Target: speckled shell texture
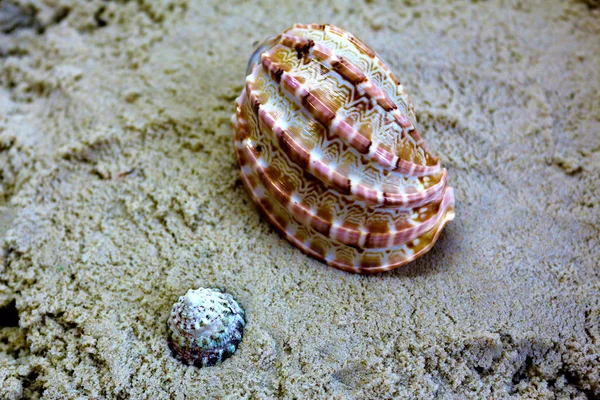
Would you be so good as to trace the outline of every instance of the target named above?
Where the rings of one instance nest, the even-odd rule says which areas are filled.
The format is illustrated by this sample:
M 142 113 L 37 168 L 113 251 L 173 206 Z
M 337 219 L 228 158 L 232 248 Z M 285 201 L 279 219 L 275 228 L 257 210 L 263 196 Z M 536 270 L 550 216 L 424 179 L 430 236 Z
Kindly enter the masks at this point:
M 234 118 L 235 145 L 243 180 L 251 195 L 273 225 L 295 245 L 308 254 L 336 268 L 357 273 L 381 272 L 402 266 L 430 250 L 446 223 L 454 218 L 454 191 L 448 186 L 446 170 L 441 168 L 438 158 L 430 153 L 418 132 L 412 104 L 402 86 L 383 61 L 364 43 L 346 31 L 331 25 L 296 25 L 280 35 L 264 42 L 250 59 L 244 90 L 237 100 Z
M 176 357 L 186 364 L 201 367 L 211 366 L 220 363 L 234 353 L 243 336 L 243 331 L 245 324 L 244 311 L 232 296 L 215 289 L 200 288 L 196 290 L 190 290 L 174 304 L 168 322 L 168 332 L 169 346 Z

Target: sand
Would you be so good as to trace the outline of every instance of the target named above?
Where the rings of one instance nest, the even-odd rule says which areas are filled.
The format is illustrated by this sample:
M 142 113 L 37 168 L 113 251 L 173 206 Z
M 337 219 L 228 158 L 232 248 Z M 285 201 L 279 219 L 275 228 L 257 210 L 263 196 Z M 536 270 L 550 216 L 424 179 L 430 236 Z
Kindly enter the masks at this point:
M 311 398 L 366 399 L 381 398 L 598 398 L 600 392 L 600 8 L 596 1 L 386 2 L 265 2 L 139 1 L 11 0 L 0 3 L 0 369 L 0 399 Z M 296 22 L 327 22 L 346 28 L 370 44 L 393 69 L 413 99 L 422 135 L 447 169 L 457 197 L 456 214 L 431 253 L 398 270 L 369 277 L 340 272 L 308 257 L 277 234 L 255 208 L 240 180 L 233 149 L 230 119 L 254 42 L 281 31 Z M 166 344 L 166 322 L 171 306 L 186 290 L 202 286 L 223 288 L 241 302 L 247 313 L 246 334 L 236 354 L 219 366 L 202 369 L 184 366 L 172 357 Z

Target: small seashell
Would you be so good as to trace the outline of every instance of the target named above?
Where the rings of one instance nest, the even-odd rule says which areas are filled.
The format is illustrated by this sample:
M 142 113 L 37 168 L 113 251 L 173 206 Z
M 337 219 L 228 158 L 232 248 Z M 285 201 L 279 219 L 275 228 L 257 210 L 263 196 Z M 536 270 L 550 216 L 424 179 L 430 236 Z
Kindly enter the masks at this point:
M 235 131 L 235 146 L 243 180 L 252 197 L 273 225 L 291 242 L 306 253 L 336 268 L 357 273 L 379 272 L 399 267 L 429 251 L 447 222 L 454 218 L 454 196 L 438 158 L 429 152 L 416 128 L 416 119 L 411 101 L 398 80 L 376 53 L 350 33 L 331 25 L 295 25 L 283 33 L 260 44 L 250 59 L 244 88 L 236 103 L 236 113 L 232 119 Z
M 212 366 L 223 361 L 234 353 L 242 338 L 245 324 L 244 311 L 232 296 L 215 289 L 200 288 L 196 290 L 190 290 L 174 304 L 168 322 L 168 332 L 169 346 L 174 356 L 187 365 L 194 365 L 198 367 Z

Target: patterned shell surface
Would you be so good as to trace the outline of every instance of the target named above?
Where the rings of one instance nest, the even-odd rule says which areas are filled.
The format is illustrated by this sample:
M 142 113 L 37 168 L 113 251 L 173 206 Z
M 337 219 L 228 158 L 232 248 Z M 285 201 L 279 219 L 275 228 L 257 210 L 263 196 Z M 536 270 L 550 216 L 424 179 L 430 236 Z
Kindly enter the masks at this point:
M 215 289 L 200 288 L 196 290 L 190 290 L 174 304 L 167 325 L 169 346 L 175 356 L 186 364 L 201 367 L 216 365 L 232 355 L 242 339 L 245 322 L 245 312 L 231 295 Z
M 447 184 L 447 175 L 436 157 L 431 154 L 417 131 L 414 111 L 411 102 L 402 86 L 383 61 L 366 45 L 350 33 L 331 25 L 296 25 L 280 35 L 264 42 L 251 58 L 244 89 L 236 102 L 236 113 L 233 118 L 235 133 L 235 145 L 243 180 L 251 195 L 273 225 L 295 245 L 308 254 L 342 270 L 360 273 L 380 272 L 401 266 L 427 252 L 433 245 L 445 224 L 454 218 L 454 192 Z

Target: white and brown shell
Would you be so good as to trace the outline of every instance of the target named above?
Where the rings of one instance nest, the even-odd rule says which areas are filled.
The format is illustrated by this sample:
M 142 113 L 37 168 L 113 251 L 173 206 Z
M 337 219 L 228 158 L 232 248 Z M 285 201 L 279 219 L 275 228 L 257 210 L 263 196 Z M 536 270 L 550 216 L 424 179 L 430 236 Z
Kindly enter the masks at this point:
M 399 267 L 429 251 L 446 223 L 454 218 L 454 191 L 448 186 L 446 170 L 440 167 L 439 159 L 429 152 L 416 128 L 416 120 L 411 102 L 399 81 L 375 52 L 350 33 L 331 25 L 295 25 L 283 33 L 264 42 L 250 59 L 244 89 L 236 102 L 236 113 L 232 119 L 235 130 L 235 146 L 243 180 L 251 195 L 273 225 L 291 242 L 306 253 L 336 268 L 357 273 L 379 272 Z
M 200 288 L 196 290 L 190 290 L 175 303 L 171 311 L 167 326 L 168 330 L 168 342 L 174 356 L 186 364 L 201 367 L 211 366 L 219 363 L 233 354 L 242 338 L 245 324 L 244 311 L 233 297 L 216 289 Z

